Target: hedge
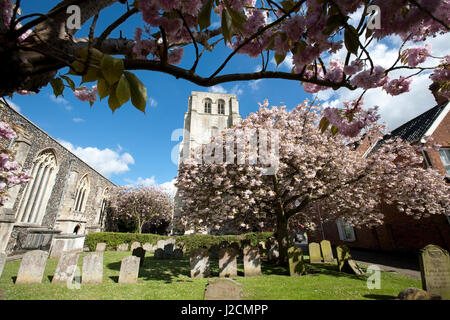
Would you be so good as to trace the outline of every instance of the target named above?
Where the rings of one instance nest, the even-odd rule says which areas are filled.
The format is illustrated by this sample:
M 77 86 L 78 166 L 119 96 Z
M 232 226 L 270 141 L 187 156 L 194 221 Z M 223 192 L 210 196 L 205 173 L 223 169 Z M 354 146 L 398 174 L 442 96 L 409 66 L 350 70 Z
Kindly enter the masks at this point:
M 222 241 L 226 241 L 230 243 L 237 242 L 241 246 L 245 243 L 249 243 L 254 246 L 257 246 L 260 241 L 265 242 L 268 238 L 273 236 L 273 233 L 267 232 L 262 233 L 250 233 L 239 235 L 208 235 L 200 234 L 190 235 L 174 236 L 176 239 L 177 246 L 183 246 L 186 250 L 186 252 L 199 247 L 205 247 L 209 249 L 211 246 L 220 244 Z M 96 250 L 97 243 L 106 243 L 107 247 L 107 250 L 116 250 L 118 245 L 125 243 L 130 245 L 134 242 L 139 242 L 142 244 L 148 243 L 156 245 L 157 241 L 167 239 L 170 237 L 161 235 L 149 234 L 123 233 L 103 232 L 91 233 L 87 235 L 85 243 L 91 252 Z

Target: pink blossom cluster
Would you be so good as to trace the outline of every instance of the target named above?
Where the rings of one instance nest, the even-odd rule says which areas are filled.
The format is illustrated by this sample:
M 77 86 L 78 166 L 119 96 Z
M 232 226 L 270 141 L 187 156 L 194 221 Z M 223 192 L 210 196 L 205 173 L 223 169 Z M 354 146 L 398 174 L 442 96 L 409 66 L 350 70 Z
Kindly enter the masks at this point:
M 407 64 L 412 67 L 414 67 L 421 63 L 425 62 L 427 58 L 431 55 L 431 45 L 427 44 L 426 45 L 421 47 L 409 48 L 404 51 L 405 57 L 406 55 Z
M 442 60 L 438 68 L 434 69 L 432 74 L 430 75 L 430 79 L 434 82 L 435 82 L 441 85 L 440 86 L 439 92 L 442 96 L 448 98 L 446 99 L 450 99 L 450 55 L 446 55 Z
M 0 10 L 4 28 L 8 30 L 9 30 L 10 25 L 13 12 L 13 5 L 12 0 L 0 0 Z M 19 36 L 18 41 L 18 42 L 22 42 L 24 40 L 31 34 L 32 30 L 27 30 L 26 32 Z M 18 29 L 22 27 L 21 23 L 17 23 L 16 25 L 16 29 Z
M 389 94 L 393 96 L 395 96 L 409 91 L 409 87 L 412 80 L 411 78 L 407 78 L 400 76 L 400 78 L 398 79 L 394 79 L 387 82 L 383 85 L 383 89 Z
M 85 102 L 89 102 L 94 103 L 97 99 L 98 89 L 97 91 L 97 86 L 93 86 L 92 89 L 87 89 L 89 88 L 83 87 L 78 88 L 74 91 L 74 95 L 81 101 Z
M 379 204 L 384 201 L 394 205 L 401 211 L 418 218 L 444 213 L 450 202 L 450 188 L 445 182 L 442 175 L 432 169 L 424 169 L 420 148 L 399 140 L 388 140 L 375 152 L 366 157 L 361 157 L 359 150 L 354 150 L 354 145 L 361 145 L 365 135 L 360 133 L 350 138 L 341 134 L 333 135 L 328 131 L 322 134 L 318 126 L 320 118 L 327 115 L 317 106 L 305 102 L 290 111 L 283 107 L 268 107 L 267 103 L 261 104 L 259 111 L 251 114 L 233 128 L 224 131 L 221 135 L 226 136 L 228 130 L 240 132 L 242 140 L 249 141 L 250 137 L 245 132 L 255 129 L 280 130 L 279 153 L 279 169 L 272 175 L 262 175 L 263 167 L 261 163 L 246 160 L 244 164 L 232 163 L 201 164 L 195 161 L 195 153 L 180 165 L 176 184 L 181 201 L 182 221 L 185 227 L 194 230 L 203 230 L 207 227 L 220 230 L 227 229 L 242 231 L 243 226 L 249 229 L 256 227 L 276 228 L 281 251 L 286 250 L 288 243 L 284 237 L 292 226 L 299 222 L 312 228 L 317 220 L 317 207 L 321 207 L 322 220 L 331 221 L 341 217 L 354 225 L 375 225 L 383 222 L 384 217 Z M 371 119 L 371 126 L 367 133 L 382 136 L 381 128 L 373 122 L 376 118 L 373 111 L 361 111 L 361 116 L 355 114 L 355 118 L 363 117 Z M 335 113 L 332 109 L 329 114 Z
M 371 68 L 367 70 L 358 73 L 350 79 L 350 84 L 354 86 L 359 88 L 366 89 L 374 88 L 382 86 L 388 81 L 388 77 L 385 74 L 385 69 L 380 66 L 375 66 L 372 71 Z
M 0 149 L 0 206 L 3 206 L 6 200 L 8 199 L 7 192 L 8 189 L 15 185 L 26 183 L 31 178 L 28 174 L 19 171 L 19 167 L 18 163 L 14 160 L 13 153 L 9 150 L 4 149 Z M 0 121 L 0 145 L 4 145 L 6 141 L 7 144 L 9 140 L 16 138 L 17 134 L 15 132 L 6 122 Z

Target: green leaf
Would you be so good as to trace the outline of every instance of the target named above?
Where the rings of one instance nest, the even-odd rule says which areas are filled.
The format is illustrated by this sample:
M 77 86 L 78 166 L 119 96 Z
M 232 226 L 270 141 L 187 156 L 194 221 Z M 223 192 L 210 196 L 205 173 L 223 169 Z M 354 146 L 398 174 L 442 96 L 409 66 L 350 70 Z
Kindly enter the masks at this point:
M 345 23 L 349 18 L 350 17 L 345 17 L 340 14 L 338 14 L 330 17 L 327 21 L 326 27 L 323 31 L 323 34 L 326 34 L 330 35 L 334 30 L 340 26 L 345 24 Z
M 247 18 L 243 12 L 244 11 L 237 11 L 231 8 L 231 7 L 227 1 L 224 1 L 224 3 L 227 9 L 226 11 L 228 12 L 230 16 L 234 26 L 241 30 L 243 29 L 243 22 L 244 24 L 247 20 Z
M 118 99 L 117 99 L 115 91 L 116 91 L 114 87 L 111 91 L 108 101 L 108 104 L 113 113 L 115 112 L 115 110 L 121 107 L 121 105 Z
M 101 100 L 107 96 L 108 96 L 110 92 L 110 88 L 106 80 L 104 79 L 99 79 L 97 85 L 97 89 Z
M 84 68 L 84 64 L 81 62 L 77 60 L 73 62 L 69 71 L 68 74 L 73 75 L 79 75 L 83 72 Z
M 62 80 L 63 79 L 57 78 L 50 80 L 51 87 L 52 86 L 55 97 L 57 97 L 63 94 L 64 88 L 64 84 Z
M 118 83 L 116 90 L 116 96 L 120 104 L 122 105 L 130 100 L 131 95 L 129 82 L 128 81 L 126 78 L 122 77 L 121 78 Z
M 74 82 L 70 77 L 62 75 L 61 78 L 63 78 L 67 83 L 72 90 L 75 91 L 76 87 Z
M 109 84 L 112 85 L 119 81 L 124 71 L 124 64 L 122 59 L 115 58 L 109 55 L 104 55 L 101 62 L 101 71 L 104 77 Z
M 231 41 L 231 31 L 232 27 L 231 18 L 229 14 L 226 10 L 223 10 L 222 13 L 222 35 L 223 33 L 225 43 Z
M 90 49 L 90 55 L 89 53 L 89 49 L 90 48 L 86 47 L 79 50 L 78 53 L 84 63 L 88 60 L 88 55 L 89 57 L 89 64 L 92 64 L 99 65 L 104 55 L 102 52 L 97 49 L 93 48 Z
M 129 72 L 125 72 L 125 76 L 129 83 L 131 95 L 131 100 L 133 105 L 139 110 L 145 113 L 146 101 L 148 100 L 147 91 L 146 87 L 143 84 L 134 74 Z
M 282 54 L 278 53 L 275 53 L 274 57 L 277 64 L 277 66 L 281 64 L 285 59 L 286 57 L 286 53 Z
M 101 76 L 100 69 L 99 69 L 95 67 L 89 67 L 87 71 L 82 77 L 82 82 L 80 83 L 92 82 L 97 81 Z
M 359 46 L 359 36 L 356 30 L 353 26 L 347 26 L 345 30 L 344 37 L 344 42 L 346 47 L 349 52 L 354 54 L 357 55 L 357 53 Z
M 290 0 L 288 1 L 282 1 L 280 2 L 284 11 L 287 12 L 291 11 L 297 3 L 295 2 L 297 1 Z M 299 7 L 293 12 L 298 12 L 300 9 L 300 7 Z
M 198 22 L 201 30 L 205 29 L 211 25 L 211 12 L 213 8 L 214 0 L 207 0 L 207 1 L 202 8 L 199 14 L 198 18 Z
M 331 128 L 332 137 L 333 136 L 335 136 L 338 132 L 338 128 L 337 127 L 333 125 Z
M 319 127 L 319 128 L 323 134 L 325 132 L 330 124 L 329 120 L 327 118 L 323 117 L 320 122 Z

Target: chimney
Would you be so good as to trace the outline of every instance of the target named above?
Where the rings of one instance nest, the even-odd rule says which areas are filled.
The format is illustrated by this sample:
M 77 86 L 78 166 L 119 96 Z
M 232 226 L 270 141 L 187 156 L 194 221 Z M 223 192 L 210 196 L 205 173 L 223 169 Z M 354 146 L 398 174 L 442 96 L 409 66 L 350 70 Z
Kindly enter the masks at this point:
M 439 84 L 440 83 L 434 82 L 429 86 L 429 88 L 433 95 L 438 105 L 440 105 L 448 101 L 448 99 L 440 94 L 439 90 L 440 86 Z

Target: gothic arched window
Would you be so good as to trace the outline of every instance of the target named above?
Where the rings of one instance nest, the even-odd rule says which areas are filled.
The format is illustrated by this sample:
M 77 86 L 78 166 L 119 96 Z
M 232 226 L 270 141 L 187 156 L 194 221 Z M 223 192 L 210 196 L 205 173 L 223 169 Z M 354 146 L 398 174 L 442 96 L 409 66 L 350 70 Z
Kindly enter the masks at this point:
M 20 207 L 18 211 L 18 221 L 24 223 L 40 224 L 45 213 L 45 211 L 55 180 L 57 165 L 55 154 L 51 150 L 47 150 L 40 153 L 33 163 L 33 166 L 31 170 L 31 177 L 32 177 L 25 190 Z
M 209 99 L 205 99 L 205 113 L 211 113 L 212 103 L 213 102 Z
M 75 211 L 79 211 L 82 212 L 84 211 L 88 196 L 89 190 L 89 181 L 87 175 L 85 175 L 80 181 L 79 185 L 77 189 L 75 204 Z
M 108 204 L 109 188 L 106 188 L 103 193 L 103 199 L 101 204 L 99 221 L 99 225 L 101 226 L 103 225 L 103 221 L 105 217 Z
M 219 100 L 218 103 L 218 114 L 225 114 L 225 101 L 221 100 Z

